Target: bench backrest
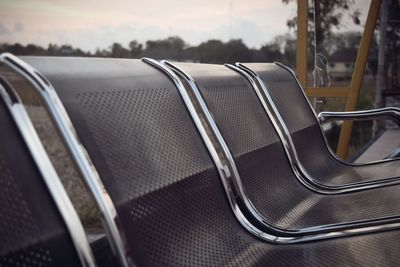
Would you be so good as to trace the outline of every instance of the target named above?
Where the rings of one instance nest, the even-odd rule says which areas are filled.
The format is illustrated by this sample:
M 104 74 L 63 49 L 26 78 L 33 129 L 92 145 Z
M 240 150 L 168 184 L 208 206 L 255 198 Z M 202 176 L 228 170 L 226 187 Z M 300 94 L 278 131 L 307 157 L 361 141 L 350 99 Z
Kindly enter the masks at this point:
M 31 144 L 37 137 L 29 120 L 10 85 L 0 78 L 0 198 L 0 266 L 95 266 L 82 226 L 75 212 L 71 211 L 72 206 L 49 160 L 41 147 L 36 144 L 35 151 L 39 154 L 39 150 L 43 152 L 40 157 L 34 156 L 31 149 L 24 138 L 30 138 Z M 12 115 L 10 107 L 19 104 L 19 119 L 23 121 L 24 125 L 18 125 Z M 45 161 L 50 164 L 46 170 L 41 169 L 37 166 L 39 160 L 43 165 Z M 54 197 L 57 193 L 57 199 L 63 201 L 62 212 Z M 44 174 L 50 179 L 53 186 L 49 189 L 49 183 L 45 182 Z M 71 227 L 69 231 L 66 223 L 67 218 Z M 25 137 L 19 127 L 24 127 Z

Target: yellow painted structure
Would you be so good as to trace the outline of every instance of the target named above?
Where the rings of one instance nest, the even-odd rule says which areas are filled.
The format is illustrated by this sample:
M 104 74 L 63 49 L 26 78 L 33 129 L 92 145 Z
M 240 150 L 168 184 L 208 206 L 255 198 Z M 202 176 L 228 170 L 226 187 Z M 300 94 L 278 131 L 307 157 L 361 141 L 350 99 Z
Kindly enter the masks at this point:
M 346 98 L 346 104 L 345 111 L 354 111 L 356 108 L 366 66 L 368 57 L 368 53 L 376 25 L 382 0 L 371 0 L 369 11 L 356 60 L 352 76 L 351 83 L 348 87 L 332 87 L 326 88 L 316 87 L 309 87 L 307 83 L 307 53 L 308 19 L 308 0 L 298 0 L 297 27 L 296 70 L 300 83 L 309 97 L 342 97 Z M 341 158 L 346 159 L 348 155 L 348 151 L 352 130 L 353 123 L 350 121 L 343 122 L 339 140 L 337 153 Z

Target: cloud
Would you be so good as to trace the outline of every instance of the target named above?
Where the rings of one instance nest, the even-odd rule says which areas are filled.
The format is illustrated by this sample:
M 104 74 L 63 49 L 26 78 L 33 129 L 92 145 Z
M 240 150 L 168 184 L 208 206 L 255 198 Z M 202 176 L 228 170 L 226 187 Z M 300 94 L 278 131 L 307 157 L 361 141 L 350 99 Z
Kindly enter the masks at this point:
M 2 22 L 0 22 L 0 35 L 7 34 L 9 31 L 8 30 Z
M 0 35 L 3 35 L 3 38 L 10 38 L 11 35 L 12 37 L 14 33 L 18 33 L 23 31 L 24 29 L 24 27 L 22 23 L 18 22 L 15 23 L 12 29 L 13 30 L 8 29 L 4 23 L 0 22 Z M 1 42 L 1 38 L 0 40 Z
M 171 36 L 179 36 L 191 45 L 196 45 L 210 39 L 219 39 L 225 41 L 239 38 L 250 47 L 259 47 L 272 40 L 275 36 L 287 33 L 286 19 L 296 14 L 296 0 L 285 6 L 281 0 L 251 0 L 247 1 L 227 0 L 220 1 L 210 0 L 203 0 L 200 5 L 198 0 L 178 0 L 166 1 L 148 0 L 144 1 L 134 0 L 116 0 L 112 1 L 98 0 L 89 0 L 85 1 L 75 0 L 26 0 L 22 1 L 8 0 L 0 0 L 0 42 L 18 42 L 22 44 L 33 43 L 44 46 L 50 43 L 59 44 L 68 44 L 90 51 L 107 48 L 115 41 L 127 46 L 132 39 L 143 43 L 147 40 L 162 39 Z
M 26 43 L 33 43 L 46 46 L 50 43 L 62 44 L 66 43 L 87 50 L 93 51 L 97 48 L 105 48 L 116 42 L 126 45 L 133 39 L 143 43 L 147 40 L 161 39 L 170 36 L 179 36 L 193 46 L 212 38 L 227 41 L 232 38 L 241 38 L 249 46 L 259 46 L 273 38 L 269 24 L 281 25 L 280 32 L 286 30 L 286 25 L 277 21 L 275 16 L 273 21 L 266 17 L 270 9 L 278 9 L 273 12 L 279 14 L 279 18 L 286 17 L 286 6 L 282 4 L 281 0 L 251 0 L 251 5 L 245 1 L 223 0 L 224 1 L 204 0 L 200 6 L 197 0 L 172 0 L 172 3 L 167 1 L 147 0 L 145 2 L 136 0 L 114 0 L 112 4 L 108 1 L 102 0 L 89 0 L 85 1 L 73 0 L 68 1 L 36 0 L 26 0 L 22 3 L 11 0 L 0 0 L 0 16 L 3 22 L 8 28 L 7 34 L 0 37 L 0 41 Z M 168 20 L 164 15 L 168 13 Z
M 20 22 L 16 22 L 14 25 L 13 31 L 16 33 L 21 32 L 24 30 L 24 25 Z
M 229 20 L 223 24 L 214 24 L 208 25 L 203 28 L 194 29 L 189 25 L 161 26 L 127 24 L 127 23 L 114 26 L 110 25 L 101 25 L 87 29 L 77 30 L 57 29 L 59 30 L 29 30 L 29 32 L 24 30 L 24 25 L 15 23 L 13 32 L 2 38 L 0 40 L 18 42 L 24 44 L 33 43 L 46 46 L 50 43 L 57 44 L 69 44 L 87 51 L 93 52 L 97 49 L 107 48 L 117 41 L 126 47 L 132 39 L 144 44 L 148 40 L 153 40 L 166 38 L 170 36 L 178 36 L 185 40 L 189 45 L 197 45 L 210 39 L 219 39 L 223 41 L 227 41 L 231 39 L 242 39 L 247 46 L 252 47 L 259 47 L 272 39 L 277 34 L 282 33 L 282 28 L 276 31 L 270 27 L 266 27 L 248 19 L 236 18 L 229 23 Z
M 83 30 L 78 33 L 69 33 L 58 34 L 58 40 L 73 44 L 88 50 L 94 51 L 97 48 L 105 48 L 109 46 L 115 41 L 127 46 L 130 41 L 135 40 L 144 43 L 148 40 L 162 39 L 171 36 L 178 36 L 185 40 L 189 45 L 197 45 L 202 42 L 212 39 L 219 39 L 223 41 L 227 41 L 231 39 L 242 39 L 249 47 L 258 47 L 263 44 L 272 39 L 273 35 L 270 35 L 269 30 L 262 27 L 248 20 L 236 19 L 230 24 L 212 26 L 205 29 L 194 29 L 190 27 L 179 26 L 173 27 L 141 26 L 132 26 L 127 24 L 123 24 L 115 27 L 111 26 L 105 26 L 89 30 Z

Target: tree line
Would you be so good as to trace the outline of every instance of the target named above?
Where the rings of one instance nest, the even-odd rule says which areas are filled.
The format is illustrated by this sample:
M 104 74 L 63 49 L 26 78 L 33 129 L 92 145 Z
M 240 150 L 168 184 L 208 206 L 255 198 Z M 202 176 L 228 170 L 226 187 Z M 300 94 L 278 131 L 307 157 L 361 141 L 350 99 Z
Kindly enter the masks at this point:
M 4 43 L 0 44 L 0 52 L 9 52 L 18 55 L 59 56 L 103 57 L 124 58 L 134 58 L 149 57 L 157 59 L 165 59 L 183 61 L 190 61 L 208 63 L 233 63 L 238 61 L 245 62 L 269 62 L 278 61 L 293 67 L 295 61 L 296 45 L 295 38 L 291 35 L 287 34 L 275 37 L 272 41 L 258 48 L 250 48 L 240 39 L 233 39 L 226 42 L 214 39 L 203 42 L 196 46 L 192 46 L 186 43 L 182 38 L 175 36 L 157 40 L 149 40 L 142 44 L 135 40 L 131 41 L 126 47 L 120 43 L 115 42 L 107 48 L 103 49 L 98 49 L 94 52 L 86 51 L 68 44 L 60 45 L 54 44 L 50 44 L 46 47 L 33 44 L 22 45 L 18 43 L 12 44 Z M 360 33 L 351 33 L 337 34 L 336 38 L 331 38 L 330 42 L 326 44 L 327 52 L 327 56 L 331 56 L 341 51 L 345 50 L 355 57 L 360 36 Z
M 18 55 L 59 56 L 105 57 L 122 58 L 133 58 L 150 57 L 158 59 L 166 59 L 184 61 L 204 62 L 211 63 L 233 63 L 237 61 L 265 62 L 278 61 L 288 64 L 293 63 L 295 58 L 295 40 L 288 35 L 276 37 L 275 40 L 262 46 L 258 49 L 250 48 L 240 39 L 233 39 L 226 42 L 214 39 L 203 42 L 196 46 L 192 46 L 186 43 L 182 38 L 175 36 L 157 40 L 149 40 L 142 44 L 135 40 L 131 41 L 126 47 L 120 43 L 115 42 L 106 49 L 98 49 L 94 52 L 86 51 L 68 44 L 60 45 L 54 44 L 50 44 L 46 47 L 33 44 L 22 45 L 18 43 L 12 44 L 4 43 L 0 44 L 0 52 L 9 52 Z

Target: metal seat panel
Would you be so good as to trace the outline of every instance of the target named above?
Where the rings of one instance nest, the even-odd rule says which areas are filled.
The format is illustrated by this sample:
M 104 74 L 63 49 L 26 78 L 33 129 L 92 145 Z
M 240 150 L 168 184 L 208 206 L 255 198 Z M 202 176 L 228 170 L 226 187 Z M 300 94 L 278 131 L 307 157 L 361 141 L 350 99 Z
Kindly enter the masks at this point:
M 188 63 L 176 63 L 176 65 L 188 73 L 195 81 L 223 136 L 233 155 L 241 180 L 249 198 L 256 208 L 268 222 L 278 227 L 286 229 L 300 229 L 340 223 L 377 219 L 399 215 L 400 205 L 399 187 L 384 188 L 348 194 L 336 195 L 323 195 L 311 191 L 299 183 L 290 166 L 277 134 L 266 113 L 263 109 L 253 89 L 245 78 L 224 66 Z
M 245 65 L 257 73 L 264 82 L 280 114 L 292 137 L 299 159 L 305 168 L 315 180 L 327 185 L 341 185 L 359 182 L 379 180 L 385 178 L 393 178 L 400 177 L 400 173 L 399 160 L 390 161 L 365 165 L 354 165 L 343 162 L 334 157 L 327 146 L 317 120 L 298 84 L 292 75 L 286 70 L 275 64 L 255 63 L 246 63 Z
M 0 266 L 81 266 L 78 256 L 58 210 L 48 192 L 40 174 L 13 120 L 2 99 L 0 99 L 0 186 Z
M 122 64 L 119 60 L 99 59 L 56 59 L 29 58 L 25 60 L 39 70 L 55 87 L 81 139 L 113 200 L 117 203 L 117 209 L 129 248 L 138 266 L 320 266 L 343 265 L 393 265 L 400 259 L 397 252 L 400 247 L 398 231 L 394 231 L 293 245 L 277 245 L 259 240 L 245 230 L 236 220 L 230 208 L 220 179 L 174 85 L 160 72 L 138 61 L 130 60 Z M 279 158 L 280 149 L 278 139 L 260 136 L 249 141 L 245 140 L 237 147 L 239 162 L 251 169 L 252 159 L 243 158 L 257 156 L 257 152 L 263 149 L 263 142 L 277 150 L 264 151 Z M 119 72 L 127 73 L 132 72 L 121 83 Z M 108 70 L 97 77 L 92 73 L 103 68 Z M 277 196 L 286 188 L 274 189 Z M 222 75 L 232 76 L 232 72 L 227 72 Z M 280 224 L 289 226 L 290 222 L 284 222 Z M 282 204 L 275 198 L 274 203 Z M 64 60 L 71 62 L 65 65 Z M 292 181 L 293 177 L 287 176 Z

